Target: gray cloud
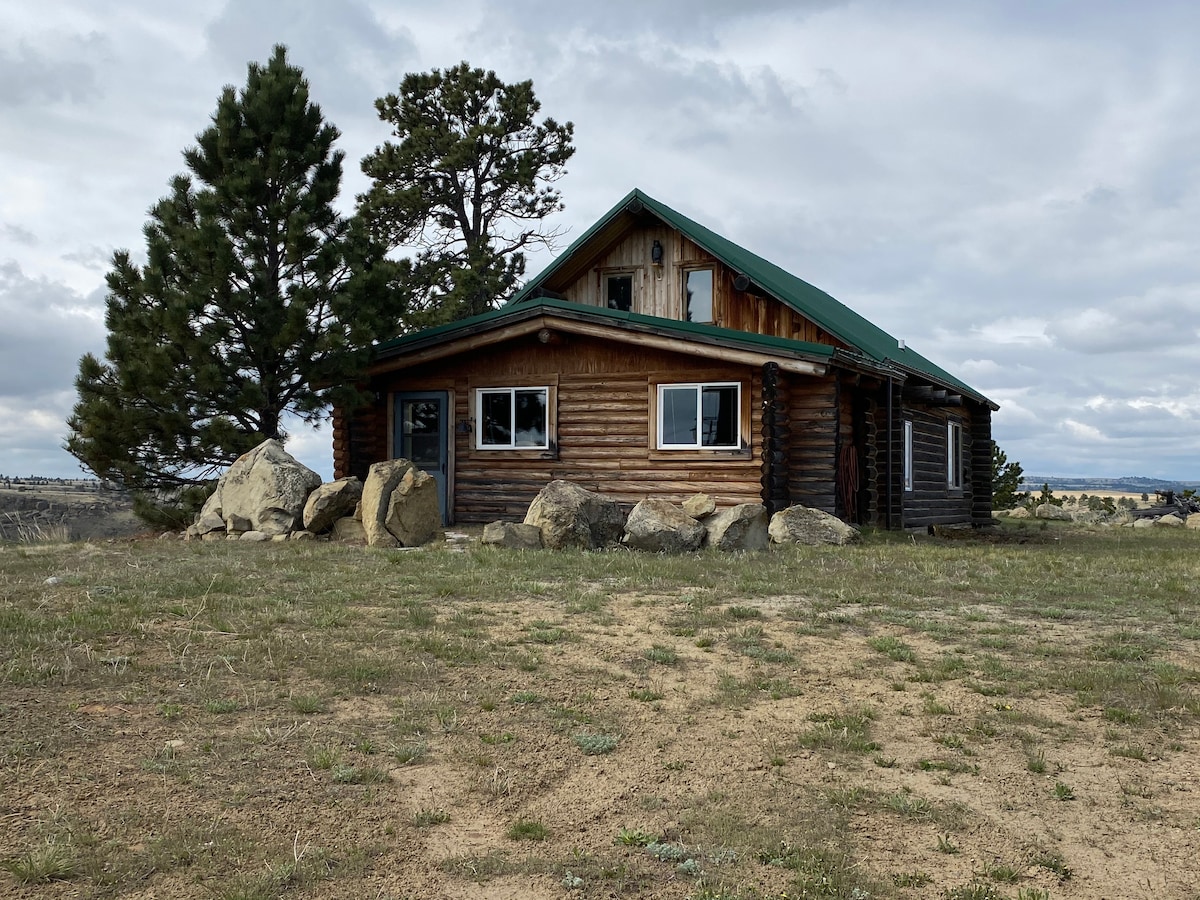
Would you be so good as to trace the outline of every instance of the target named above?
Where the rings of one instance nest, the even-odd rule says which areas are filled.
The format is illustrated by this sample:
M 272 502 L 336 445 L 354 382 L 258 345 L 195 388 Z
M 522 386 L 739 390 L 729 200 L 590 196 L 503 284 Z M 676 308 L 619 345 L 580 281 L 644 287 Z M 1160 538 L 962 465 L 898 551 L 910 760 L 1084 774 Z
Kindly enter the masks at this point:
M 102 36 L 94 34 L 84 35 L 57 33 L 44 33 L 16 41 L 15 46 L 0 47 L 0 108 L 14 108 L 33 104 L 58 103 L 82 104 L 94 100 L 100 93 L 96 72 L 96 58 L 104 54 L 106 43 Z M 53 52 L 41 48 L 46 46 L 53 47 Z
M 634 185 L 828 291 L 1003 405 L 994 418 L 996 438 L 1031 473 L 1200 476 L 1188 441 L 1200 408 L 1193 351 L 1200 325 L 1200 258 L 1193 247 L 1200 205 L 1200 64 L 1187 39 L 1200 25 L 1200 7 L 1183 3 L 957 4 L 945 0 L 826 2 L 690 2 L 575 4 L 458 0 L 435 6 L 408 0 L 358 0 L 338 6 L 258 0 L 168 10 L 147 0 L 96 0 L 17 19 L 7 40 L 0 38 L 0 103 L 9 113 L 0 145 L 0 258 L 21 261 L 0 271 L 0 315 L 36 323 L 0 328 L 0 402 L 62 420 L 80 348 L 102 348 L 102 328 L 61 309 L 98 308 L 111 247 L 138 248 L 146 211 L 182 164 L 179 153 L 207 123 L 223 83 L 242 84 L 246 65 L 282 41 L 306 72 L 325 115 L 341 129 L 347 158 L 344 207 L 363 186 L 356 162 L 388 136 L 372 105 L 406 73 L 469 61 L 511 80 L 532 78 L 545 114 L 576 122 L 578 151 L 561 186 L 568 210 L 557 222 L 577 235 Z M 306 432 L 297 446 L 317 460 L 328 452 L 326 436 Z M 12 374 L 8 354 L 49 386 Z M 0 436 L 0 470 L 18 452 Z M 37 337 L 52 331 L 68 351 Z M 530 261 L 531 272 L 550 260 L 539 252 Z

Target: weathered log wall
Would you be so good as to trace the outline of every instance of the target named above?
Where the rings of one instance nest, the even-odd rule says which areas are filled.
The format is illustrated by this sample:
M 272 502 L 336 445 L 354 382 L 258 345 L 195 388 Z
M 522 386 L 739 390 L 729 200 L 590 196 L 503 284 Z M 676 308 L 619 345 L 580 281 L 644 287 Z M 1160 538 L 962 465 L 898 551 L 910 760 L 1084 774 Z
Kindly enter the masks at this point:
M 904 492 L 903 507 L 903 526 L 907 528 L 922 528 L 934 525 L 968 524 L 973 521 L 974 497 L 974 482 L 979 476 L 972 463 L 973 449 L 979 441 L 973 436 L 970 410 L 965 407 L 924 407 L 908 405 L 901 416 L 913 422 L 913 491 Z M 962 489 L 953 489 L 948 486 L 947 427 L 950 420 L 962 424 Z
M 551 480 L 565 479 L 630 505 L 650 495 L 679 502 L 699 491 L 711 494 L 720 506 L 761 500 L 761 372 L 755 367 L 710 363 L 703 359 L 576 336 L 564 336 L 555 344 L 541 344 L 533 336 L 481 353 L 452 358 L 377 378 L 372 387 L 386 399 L 356 416 L 341 430 L 370 436 L 349 441 L 351 459 L 346 470 L 362 469 L 388 454 L 387 407 L 395 391 L 449 390 L 452 396 L 454 432 L 451 506 L 455 521 L 466 523 L 522 518 L 534 495 Z M 742 383 L 742 434 L 747 446 L 741 451 L 657 451 L 655 422 L 650 409 L 655 384 L 734 381 Z M 470 399 L 477 388 L 544 384 L 556 388 L 556 431 L 550 451 L 476 450 Z M 385 450 L 365 458 L 354 455 L 380 446 Z

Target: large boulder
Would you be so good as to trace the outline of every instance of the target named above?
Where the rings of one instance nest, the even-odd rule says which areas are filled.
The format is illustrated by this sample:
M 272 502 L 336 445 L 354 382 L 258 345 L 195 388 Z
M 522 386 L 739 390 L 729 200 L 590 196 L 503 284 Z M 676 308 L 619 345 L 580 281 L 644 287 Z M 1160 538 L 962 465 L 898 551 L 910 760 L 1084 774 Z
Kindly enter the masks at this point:
M 386 523 L 393 493 L 405 475 L 416 467 L 408 459 L 393 459 L 371 465 L 363 487 L 361 501 L 361 521 L 365 530 L 368 546 L 397 547 L 400 541 L 388 530 Z
M 635 505 L 625 525 L 622 541 L 627 547 L 645 551 L 674 553 L 698 550 L 705 536 L 705 527 L 680 507 L 666 500 L 649 498 L 641 501 Z
M 201 521 L 210 521 L 209 514 L 220 515 L 230 533 L 257 531 L 269 535 L 286 534 L 297 528 L 309 493 L 321 484 L 321 477 L 288 454 L 277 440 L 269 439 L 237 459 L 220 478 L 215 492 L 209 499 L 201 513 Z
M 587 549 L 602 548 L 619 540 L 624 526 L 624 517 L 617 502 L 567 481 L 557 480 L 551 482 L 539 492 L 528 509 L 524 523 L 541 529 L 543 546 L 550 549 L 561 549 L 572 547 Z
M 1155 521 L 1155 525 L 1159 527 L 1183 527 L 1186 521 L 1178 515 L 1173 513 L 1158 517 Z
M 1017 507 L 1008 512 L 1008 516 L 1011 518 L 1018 519 L 1031 518 L 1031 511 L 1026 507 Z
M 854 527 L 829 514 L 817 509 L 796 505 L 780 511 L 772 516 L 768 529 L 771 541 L 776 544 L 835 545 L 844 545 L 860 540 L 860 534 Z
M 682 503 L 683 511 L 696 520 L 701 520 L 713 515 L 716 511 L 716 504 L 712 497 L 703 493 L 696 493 Z
M 303 521 L 304 529 L 316 534 L 329 530 L 337 519 L 352 515 L 362 495 L 363 487 L 362 482 L 356 477 L 352 476 L 318 486 L 309 496 L 303 511 Z
M 722 511 L 704 521 L 707 545 L 726 552 L 753 550 L 766 550 L 769 546 L 768 518 L 765 506 L 755 503 L 744 503 Z
M 415 547 L 431 542 L 441 529 L 441 516 L 439 502 L 439 493 L 435 479 L 429 473 L 412 467 L 402 477 L 390 497 L 384 524 L 388 532 L 404 547 Z
M 1051 503 L 1045 503 L 1037 506 L 1034 511 L 1034 516 L 1039 519 L 1047 520 L 1070 521 L 1072 517 L 1071 513 L 1062 507 Z
M 509 549 L 523 549 L 534 550 L 542 548 L 542 531 L 537 527 L 529 524 L 498 521 L 485 526 L 481 540 L 481 544 L 503 547 Z
M 367 536 L 361 520 L 348 516 L 335 521 L 331 533 L 332 539 L 343 543 L 363 544 L 367 543 Z
M 1193 513 L 1188 515 L 1185 521 L 1185 526 L 1190 529 L 1200 529 L 1200 513 Z

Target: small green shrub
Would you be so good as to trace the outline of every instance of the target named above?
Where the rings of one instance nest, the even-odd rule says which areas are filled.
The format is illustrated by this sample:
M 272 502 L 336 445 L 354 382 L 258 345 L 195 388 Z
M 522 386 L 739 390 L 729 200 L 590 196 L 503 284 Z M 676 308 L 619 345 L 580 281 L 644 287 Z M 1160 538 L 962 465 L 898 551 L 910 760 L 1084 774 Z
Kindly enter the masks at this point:
M 618 738 L 612 735 L 600 733 L 582 733 L 574 736 L 574 742 L 585 755 L 600 755 L 609 753 L 616 749 L 619 743 Z

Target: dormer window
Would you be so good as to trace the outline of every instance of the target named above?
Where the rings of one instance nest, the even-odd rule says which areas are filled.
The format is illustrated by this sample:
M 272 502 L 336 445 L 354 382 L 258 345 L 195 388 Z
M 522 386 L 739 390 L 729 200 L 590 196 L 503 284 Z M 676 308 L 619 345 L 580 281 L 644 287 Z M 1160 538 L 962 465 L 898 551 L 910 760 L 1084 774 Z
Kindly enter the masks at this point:
M 685 291 L 683 307 L 686 321 L 697 323 L 710 323 L 714 322 L 713 297 L 713 270 L 709 268 L 684 271 L 684 285 Z
M 633 301 L 633 273 L 628 272 L 608 274 L 605 278 L 605 305 L 610 309 L 622 311 L 632 311 Z

